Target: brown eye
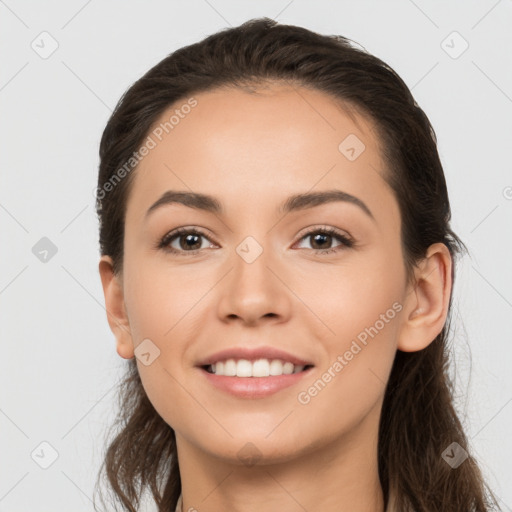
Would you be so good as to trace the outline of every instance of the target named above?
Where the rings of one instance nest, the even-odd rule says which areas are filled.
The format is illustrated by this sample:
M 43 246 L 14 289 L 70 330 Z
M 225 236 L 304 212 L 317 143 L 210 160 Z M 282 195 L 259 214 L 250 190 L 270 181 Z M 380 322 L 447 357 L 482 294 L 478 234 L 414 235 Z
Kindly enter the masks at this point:
M 323 229 L 315 228 L 317 229 L 311 230 L 302 236 L 301 240 L 310 238 L 313 251 L 318 254 L 324 254 L 341 251 L 344 246 L 348 248 L 353 246 L 353 241 L 343 234 L 332 228 L 321 228 Z M 333 242 L 334 239 L 341 243 L 336 247 L 322 247 L 326 245 L 330 246 Z
M 201 243 L 197 241 L 202 237 L 198 234 L 188 234 L 186 235 L 178 235 L 177 240 L 179 241 L 180 249 L 200 249 Z
M 180 228 L 167 234 L 159 243 L 159 248 L 160 248 L 175 254 L 195 254 L 202 249 L 202 239 L 210 240 L 206 236 L 206 235 L 196 229 Z
M 165 235 L 159 243 L 158 247 L 173 254 L 182 255 L 194 255 L 202 250 L 212 246 L 202 247 L 202 239 L 211 241 L 206 235 L 197 229 L 187 228 L 179 228 Z M 340 251 L 344 248 L 351 248 L 354 244 L 352 239 L 332 228 L 315 228 L 302 236 L 301 241 L 309 238 L 313 246 L 311 249 L 316 254 L 326 254 Z M 331 247 L 334 241 L 340 242 L 337 246 Z

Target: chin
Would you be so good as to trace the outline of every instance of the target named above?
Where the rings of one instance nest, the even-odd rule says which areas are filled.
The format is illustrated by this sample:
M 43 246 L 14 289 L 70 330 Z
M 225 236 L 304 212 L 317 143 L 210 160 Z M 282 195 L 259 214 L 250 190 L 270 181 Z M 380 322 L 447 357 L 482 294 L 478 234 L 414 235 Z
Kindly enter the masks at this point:
M 276 436 L 271 439 L 265 437 L 266 434 L 262 435 L 252 436 L 246 432 L 244 435 L 237 436 L 233 433 L 234 437 L 227 440 L 224 436 L 222 444 L 212 438 L 211 443 L 205 445 L 205 440 L 201 439 L 202 448 L 216 458 L 221 459 L 226 463 L 235 465 L 248 467 L 269 465 L 285 463 L 295 459 L 307 451 L 307 446 L 301 447 L 292 439 L 288 436 Z M 211 447 L 215 447 L 214 451 Z

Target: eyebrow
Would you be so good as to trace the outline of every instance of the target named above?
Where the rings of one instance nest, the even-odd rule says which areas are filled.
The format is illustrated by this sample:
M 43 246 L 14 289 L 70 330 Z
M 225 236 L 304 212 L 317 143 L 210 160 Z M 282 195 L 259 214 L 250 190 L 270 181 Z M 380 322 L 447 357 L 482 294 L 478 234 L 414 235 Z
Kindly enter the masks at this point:
M 375 218 L 366 204 L 358 198 L 346 192 L 339 190 L 327 190 L 325 191 L 302 193 L 290 196 L 278 207 L 278 214 L 285 214 L 310 208 L 333 202 L 345 202 L 353 204 L 357 206 L 368 216 L 375 222 Z M 146 218 L 157 209 L 165 205 L 176 204 L 181 204 L 194 209 L 201 210 L 221 215 L 223 214 L 223 208 L 221 202 L 216 198 L 212 196 L 200 193 L 184 191 L 176 191 L 168 190 L 146 211 Z

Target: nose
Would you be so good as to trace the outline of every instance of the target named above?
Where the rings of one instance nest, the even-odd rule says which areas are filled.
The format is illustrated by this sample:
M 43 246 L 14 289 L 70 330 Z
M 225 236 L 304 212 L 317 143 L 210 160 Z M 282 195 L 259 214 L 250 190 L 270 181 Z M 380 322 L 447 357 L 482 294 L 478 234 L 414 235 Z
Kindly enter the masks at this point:
M 292 306 L 291 302 L 293 294 L 285 284 L 287 278 L 286 273 L 280 268 L 276 258 L 272 258 L 270 252 L 265 250 L 252 261 L 236 253 L 232 260 L 232 268 L 221 287 L 220 298 L 218 305 L 218 314 L 222 321 L 238 321 L 248 326 L 253 326 L 263 322 L 281 323 L 287 320 L 290 314 Z

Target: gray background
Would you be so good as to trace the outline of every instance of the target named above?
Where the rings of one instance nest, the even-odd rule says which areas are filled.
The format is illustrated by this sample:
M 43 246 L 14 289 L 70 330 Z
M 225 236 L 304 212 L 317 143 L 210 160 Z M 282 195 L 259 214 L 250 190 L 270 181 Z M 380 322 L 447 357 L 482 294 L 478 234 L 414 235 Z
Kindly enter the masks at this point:
M 506 511 L 512 511 L 511 427 L 512 413 L 512 269 L 511 265 L 512 169 L 510 153 L 512 138 L 512 0 L 432 2 L 422 1 L 246 1 L 194 0 L 189 2 L 76 0 L 37 2 L 0 1 L 0 120 L 2 186 L 0 190 L 1 259 L 0 288 L 1 333 L 0 384 L 0 511 L 92 511 L 93 484 L 101 461 L 104 435 L 115 414 L 115 386 L 126 362 L 116 354 L 114 338 L 108 326 L 97 265 L 99 258 L 93 191 L 96 185 L 99 140 L 108 117 L 123 92 L 148 69 L 172 51 L 229 25 L 235 26 L 252 17 L 266 16 L 328 34 L 345 34 L 391 65 L 406 82 L 436 130 L 452 203 L 453 227 L 472 252 L 459 263 L 454 302 L 453 354 L 458 408 L 470 440 L 470 447 Z M 49 246 L 48 238 L 58 251 L 41 260 Z M 59 47 L 48 56 L 53 44 Z

